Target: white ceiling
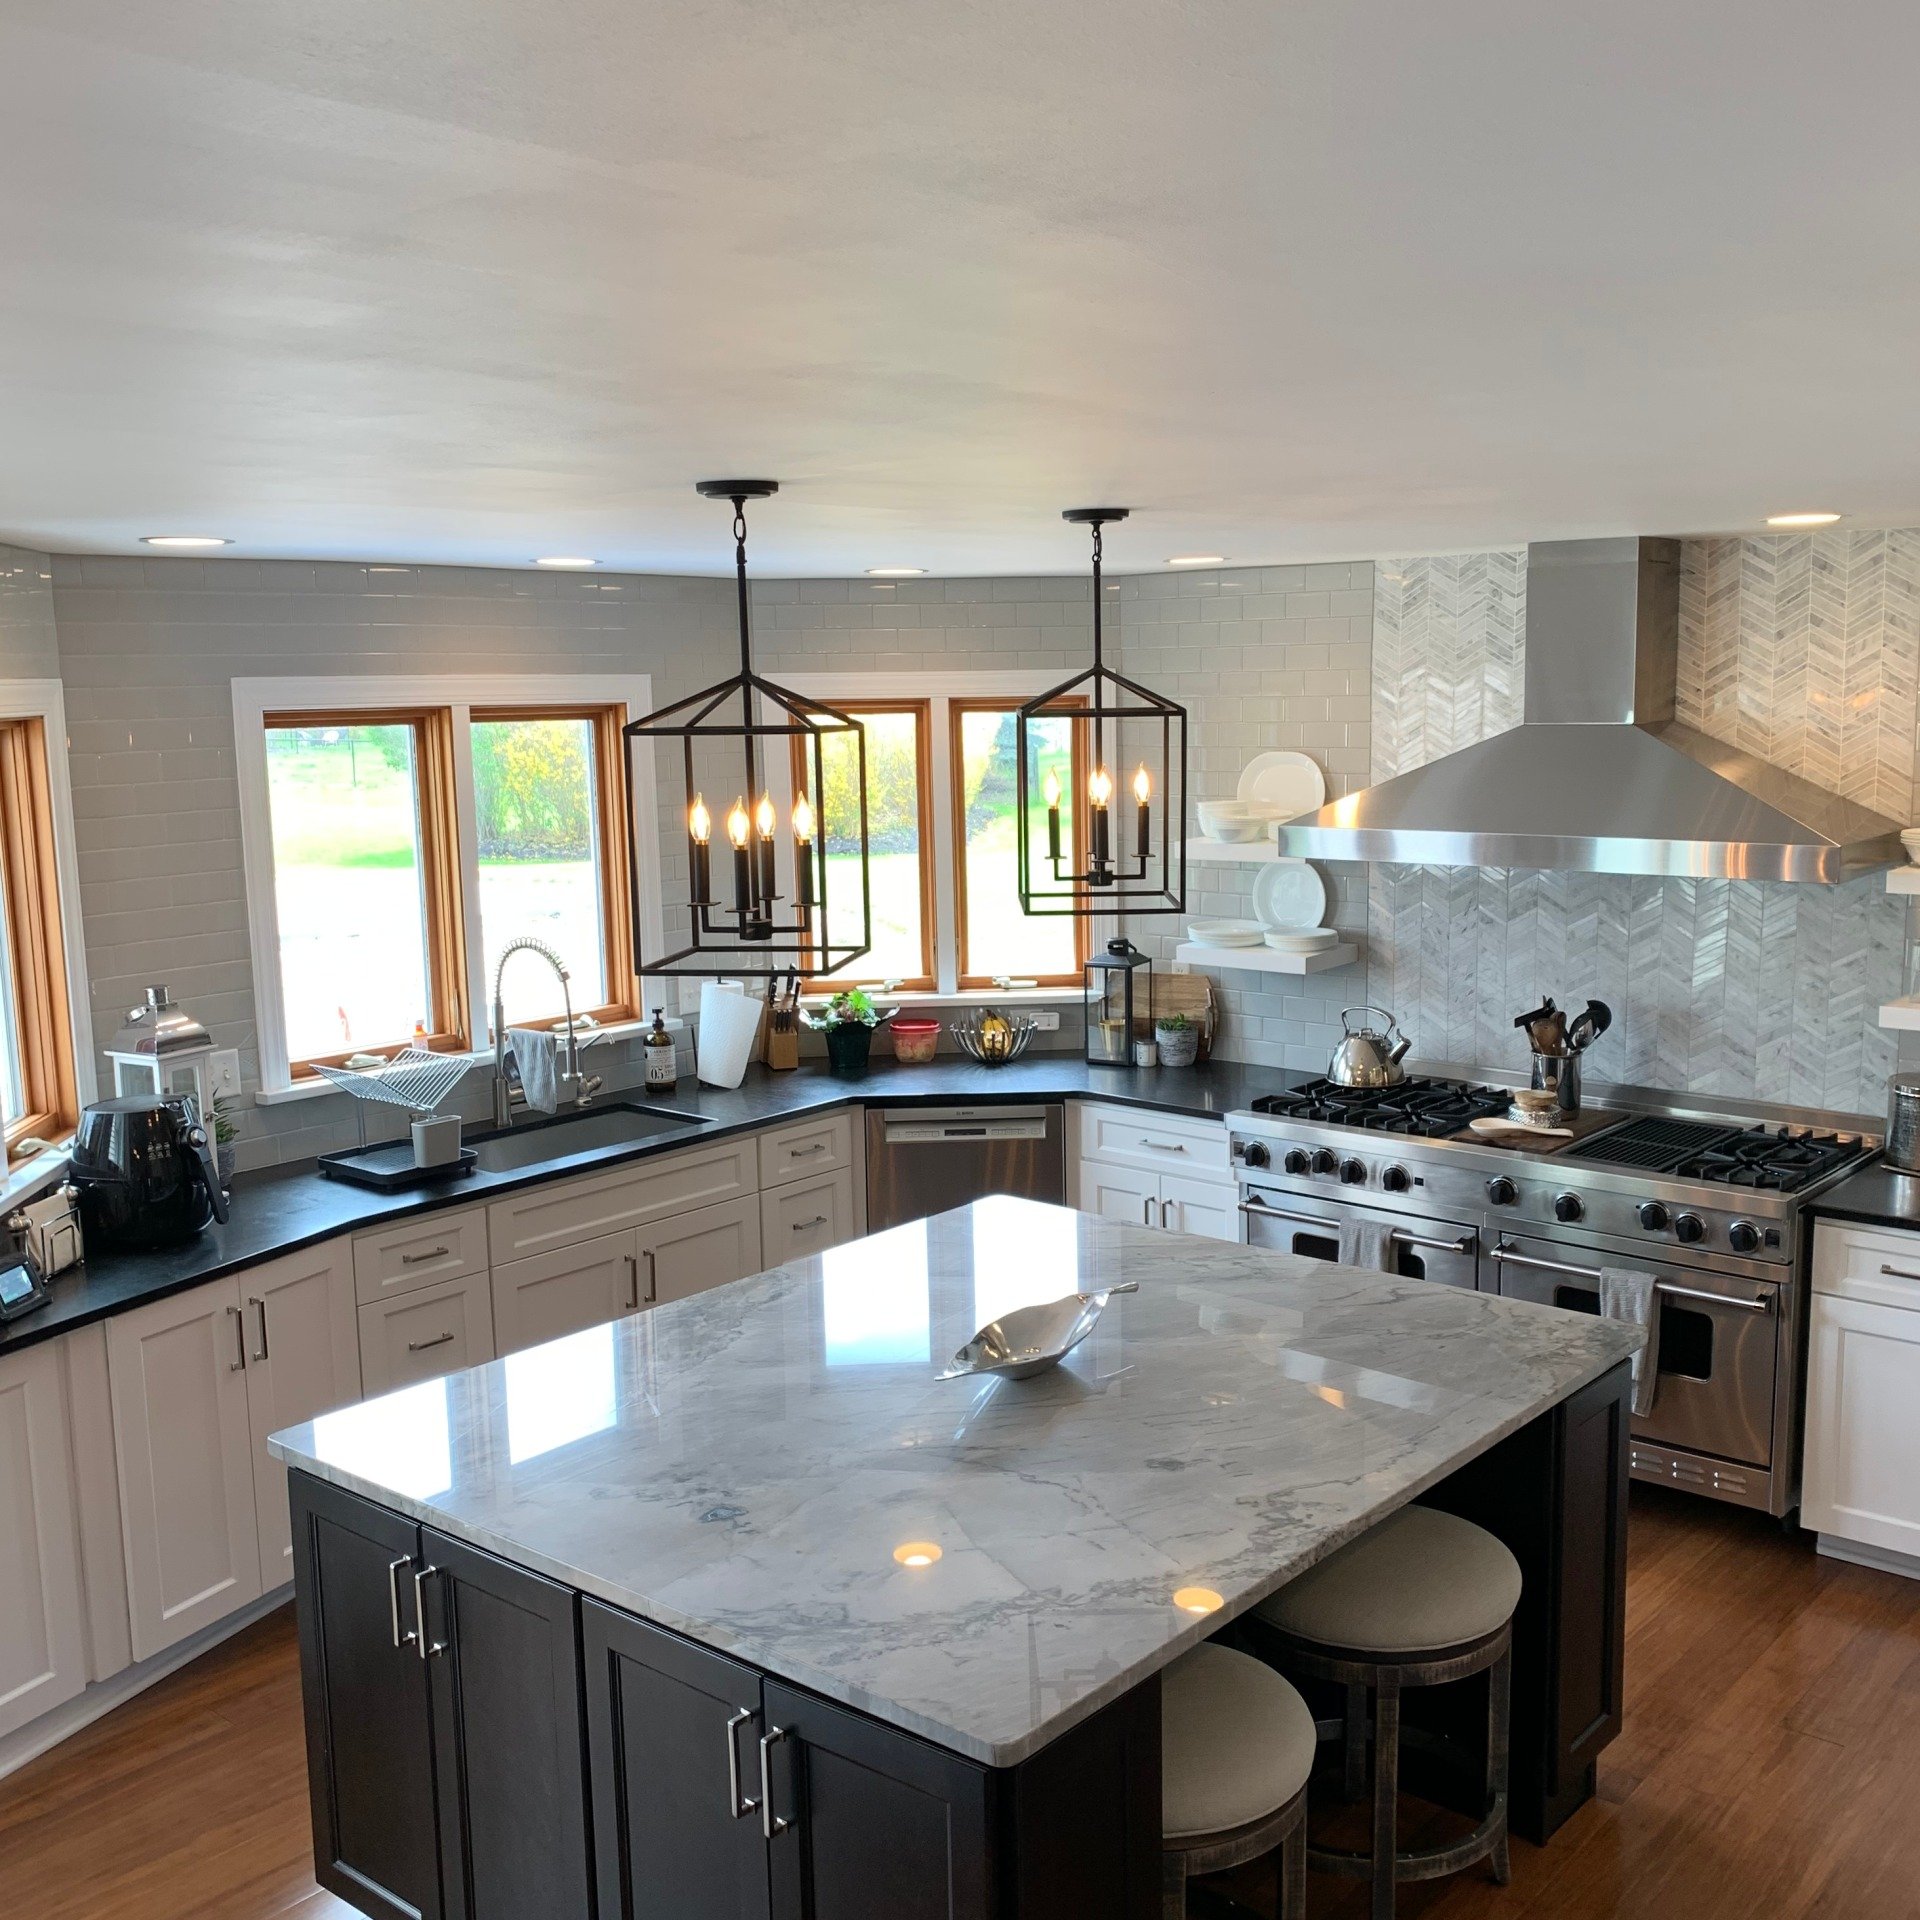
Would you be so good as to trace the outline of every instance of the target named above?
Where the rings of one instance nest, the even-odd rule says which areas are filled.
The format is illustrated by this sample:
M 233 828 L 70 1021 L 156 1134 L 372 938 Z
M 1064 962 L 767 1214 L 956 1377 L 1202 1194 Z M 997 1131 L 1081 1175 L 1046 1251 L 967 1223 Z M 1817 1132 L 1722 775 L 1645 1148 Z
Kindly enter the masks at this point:
M 243 553 L 489 562 L 581 551 L 625 568 L 724 568 L 726 510 L 695 499 L 698 476 L 765 471 L 786 487 L 754 520 L 760 571 L 835 573 L 900 562 L 956 573 L 1078 569 L 1086 542 L 1058 510 L 1100 500 L 1137 509 L 1108 545 L 1121 571 L 1199 549 L 1246 562 L 1477 547 L 1539 537 L 1751 527 L 1769 510 L 1834 505 L 1865 521 L 1920 522 L 1919 11 L 1907 0 L 1625 0 L 1583 9 L 1524 0 L 891 0 L 5 0 L 0 47 L 0 536 L 57 549 L 126 550 L 143 532 L 225 532 Z

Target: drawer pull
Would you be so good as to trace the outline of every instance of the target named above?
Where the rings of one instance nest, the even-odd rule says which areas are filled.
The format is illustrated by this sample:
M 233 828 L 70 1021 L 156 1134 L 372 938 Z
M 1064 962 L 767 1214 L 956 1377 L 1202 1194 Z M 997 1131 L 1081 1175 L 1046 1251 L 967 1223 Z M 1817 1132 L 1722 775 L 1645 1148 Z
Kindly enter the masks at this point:
M 623 1256 L 629 1279 L 628 1297 L 625 1304 L 628 1311 L 636 1311 L 640 1305 L 637 1256 L 633 1254 Z
M 742 1793 L 737 1738 L 737 1729 L 744 1724 L 750 1724 L 758 1717 L 752 1708 L 740 1708 L 726 1722 L 726 1734 L 731 1817 L 737 1820 L 758 1810 L 760 1802 Z
M 416 1628 L 415 1643 L 418 1656 L 423 1663 L 448 1651 L 448 1642 L 430 1640 L 427 1627 L 426 1582 L 441 1571 L 436 1567 L 429 1565 L 417 1569 L 413 1576 Z
M 760 1804 L 763 1836 L 768 1842 L 791 1827 L 792 1823 L 788 1818 L 776 1816 L 773 1810 L 770 1754 L 773 1746 L 789 1738 L 788 1730 L 774 1726 L 758 1741 L 761 1795 Z
M 803 1232 L 828 1223 L 828 1216 L 822 1215 L 817 1215 L 806 1221 L 793 1223 L 790 1230 L 795 1233 Z
M 1139 1146 L 1158 1151 L 1184 1154 L 1188 1149 L 1184 1143 L 1156 1140 L 1143 1135 L 1139 1140 Z
M 828 1143 L 817 1142 L 803 1147 L 788 1146 L 787 1151 L 790 1158 L 811 1157 L 831 1151 Z
M 399 1586 L 400 1571 L 411 1566 L 411 1557 L 403 1556 L 390 1562 L 388 1570 L 392 1646 L 397 1651 L 414 1642 L 417 1636 L 412 1630 L 403 1632 Z
M 407 1349 L 410 1353 L 420 1352 L 452 1342 L 456 1336 L 450 1329 L 424 1341 L 409 1341 Z
M 1879 1270 L 1882 1276 L 1898 1278 L 1914 1281 L 1920 1281 L 1920 1272 L 1900 1268 L 1883 1262 Z
M 233 1319 L 236 1341 L 236 1357 L 229 1365 L 229 1371 L 242 1371 L 246 1368 L 247 1358 L 243 1308 L 230 1304 L 225 1311 Z
M 401 1254 L 400 1265 L 407 1266 L 423 1263 L 434 1259 L 447 1257 L 451 1249 L 444 1244 L 423 1252 L 411 1254 Z

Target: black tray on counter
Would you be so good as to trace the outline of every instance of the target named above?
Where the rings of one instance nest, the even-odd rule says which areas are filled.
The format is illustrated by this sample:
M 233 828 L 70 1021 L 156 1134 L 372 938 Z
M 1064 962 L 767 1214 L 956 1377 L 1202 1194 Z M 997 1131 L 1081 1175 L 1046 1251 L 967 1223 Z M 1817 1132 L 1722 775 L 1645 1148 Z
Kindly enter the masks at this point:
M 411 1139 L 320 1155 L 317 1162 L 320 1172 L 328 1177 L 382 1192 L 399 1192 L 471 1175 L 477 1166 L 478 1156 L 472 1148 L 462 1148 L 457 1162 L 423 1168 L 414 1163 Z

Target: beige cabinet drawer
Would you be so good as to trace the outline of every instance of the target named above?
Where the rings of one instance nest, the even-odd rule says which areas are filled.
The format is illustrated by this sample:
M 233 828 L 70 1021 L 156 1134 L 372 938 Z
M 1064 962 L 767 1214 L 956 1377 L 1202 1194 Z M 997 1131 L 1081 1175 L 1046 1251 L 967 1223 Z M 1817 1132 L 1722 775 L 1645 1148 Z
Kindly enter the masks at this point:
M 672 1214 L 757 1194 L 759 1183 L 755 1140 L 748 1134 L 707 1146 L 687 1149 L 608 1172 L 541 1186 L 489 1206 L 488 1234 L 492 1263 L 497 1266 L 649 1223 Z
M 851 1167 L 853 1148 L 852 1115 L 843 1112 L 770 1130 L 760 1135 L 760 1185 L 765 1189 Z
M 353 1236 L 354 1293 L 362 1304 L 484 1269 L 488 1266 L 487 1210 L 477 1207 L 436 1214 L 391 1227 L 372 1230 Z
M 638 1235 L 643 1305 L 680 1299 L 761 1271 L 766 1263 L 762 1258 L 759 1199 L 752 1197 L 705 1208 L 641 1229 Z
M 851 1169 L 793 1182 L 765 1191 L 761 1198 L 762 1264 L 769 1267 L 843 1243 L 857 1236 L 860 1230 Z
M 1220 1122 L 1157 1114 L 1149 1110 L 1084 1103 L 1079 1108 L 1080 1155 L 1114 1164 L 1177 1174 L 1231 1172 L 1226 1127 Z
M 1920 1310 L 1920 1233 L 1821 1221 L 1815 1229 L 1812 1280 L 1814 1293 L 1848 1298 L 1874 1305 Z
M 493 1319 L 498 1354 L 504 1355 L 597 1325 L 650 1304 L 638 1238 L 632 1229 L 495 1267 L 492 1276 Z
M 488 1275 L 485 1269 L 362 1305 L 358 1310 L 361 1368 L 364 1393 L 369 1397 L 479 1364 L 495 1356 Z

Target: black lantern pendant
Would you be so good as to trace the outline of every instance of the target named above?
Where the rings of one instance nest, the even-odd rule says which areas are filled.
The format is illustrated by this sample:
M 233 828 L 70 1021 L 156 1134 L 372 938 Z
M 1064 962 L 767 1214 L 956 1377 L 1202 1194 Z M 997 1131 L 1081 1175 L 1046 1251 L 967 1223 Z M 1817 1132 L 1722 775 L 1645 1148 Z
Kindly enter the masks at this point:
M 777 481 L 723 480 L 697 483 L 701 496 L 733 502 L 741 669 L 735 676 L 634 721 L 625 728 L 631 792 L 652 776 L 635 753 L 640 741 L 670 742 L 678 749 L 684 788 L 683 820 L 688 838 L 687 943 L 649 958 L 638 918 L 639 835 L 634 836 L 637 971 L 643 974 L 709 976 L 790 970 L 805 978 L 831 973 L 870 949 L 871 923 L 864 727 L 848 715 L 803 698 L 752 671 L 744 503 L 773 496 Z M 830 833 L 847 842 L 830 850 L 858 856 L 858 920 L 853 918 L 849 875 L 837 860 L 836 913 L 828 913 Z M 791 759 L 794 792 L 784 835 L 772 794 L 772 770 L 783 755 Z M 846 821 L 828 817 L 828 745 L 847 792 Z M 716 861 L 712 846 L 715 805 L 725 806 L 724 819 L 726 847 Z
M 1187 719 L 1184 709 L 1106 667 L 1103 658 L 1102 525 L 1128 517 L 1126 508 L 1069 509 L 1063 518 L 1092 527 L 1093 663 L 1091 669 L 1030 700 L 1017 711 L 1017 865 L 1020 902 L 1029 915 L 1080 916 L 1184 912 Z M 1045 815 L 1037 821 L 1030 790 L 1044 753 L 1068 730 L 1076 745 L 1069 762 L 1069 781 L 1085 781 L 1084 817 L 1052 766 L 1039 781 Z M 1138 761 L 1124 798 L 1116 790 L 1128 761 Z M 1033 843 L 1044 833 L 1044 853 Z
M 1153 1004 L 1152 960 L 1123 937 L 1110 940 L 1104 951 L 1091 955 L 1085 963 L 1085 1056 L 1089 1065 L 1130 1066 L 1137 1022 L 1150 1024 Z

